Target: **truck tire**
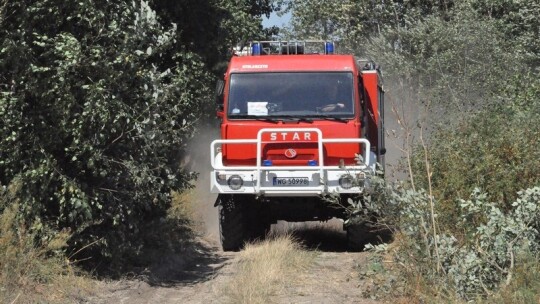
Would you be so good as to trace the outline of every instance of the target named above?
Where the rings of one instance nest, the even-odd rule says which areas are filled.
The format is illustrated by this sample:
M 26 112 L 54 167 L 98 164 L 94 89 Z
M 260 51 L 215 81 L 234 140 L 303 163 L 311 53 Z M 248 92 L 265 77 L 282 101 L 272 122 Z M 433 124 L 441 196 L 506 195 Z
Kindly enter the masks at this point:
M 243 199 L 238 196 L 219 194 L 216 203 L 219 209 L 220 239 L 224 251 L 237 251 L 241 249 L 246 241 L 248 241 L 250 237 L 247 225 L 247 220 L 246 207 Z
M 251 240 L 264 240 L 269 232 L 270 232 L 271 223 L 267 221 L 258 219 L 259 218 L 253 218 L 252 226 L 251 224 L 250 226 L 252 229 Z
M 349 251 L 363 251 L 366 244 L 370 243 L 374 244 L 378 242 L 377 239 L 377 235 L 375 231 L 375 227 L 371 224 L 366 222 L 361 222 L 359 223 L 350 224 L 346 227 L 347 237 L 347 243 Z
M 352 224 L 354 225 L 350 225 L 346 228 L 347 240 L 347 247 L 349 251 L 355 251 L 353 252 L 361 251 L 364 249 L 365 241 L 363 233 L 363 230 L 361 226 L 357 224 Z
M 363 251 L 366 244 L 378 245 L 378 244 L 391 242 L 393 238 L 393 234 L 392 227 L 386 226 L 376 222 L 365 221 L 361 221 L 356 223 L 351 224 L 346 227 L 347 235 L 348 249 L 351 251 Z

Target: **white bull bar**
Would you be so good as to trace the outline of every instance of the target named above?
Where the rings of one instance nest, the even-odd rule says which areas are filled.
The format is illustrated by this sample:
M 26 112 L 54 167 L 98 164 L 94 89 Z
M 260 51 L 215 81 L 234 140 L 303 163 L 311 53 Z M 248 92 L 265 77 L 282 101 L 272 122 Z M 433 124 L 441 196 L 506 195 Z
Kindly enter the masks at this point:
M 211 144 L 211 163 L 213 170 L 211 174 L 211 192 L 217 193 L 269 195 L 308 196 L 334 192 L 345 193 L 357 193 L 363 191 L 363 185 L 357 185 L 347 189 L 341 187 L 338 183 L 339 177 L 349 173 L 354 177 L 365 178 L 365 172 L 371 170 L 370 153 L 370 142 L 362 138 L 333 138 L 325 139 L 320 129 L 314 128 L 266 128 L 259 131 L 256 139 L 214 140 Z M 262 138 L 264 133 L 272 132 L 304 132 L 317 133 L 318 155 L 319 163 L 314 166 L 262 166 L 262 143 L 275 143 L 275 141 L 263 142 Z M 336 144 L 345 143 L 356 143 L 363 144 L 363 157 L 364 163 L 359 165 L 343 167 L 337 166 L 325 166 L 323 145 L 328 143 Z M 223 165 L 221 152 L 217 152 L 217 145 L 224 144 L 230 145 L 241 144 L 256 144 L 256 166 L 227 166 Z M 268 177 L 279 176 L 284 172 L 288 176 L 312 176 L 308 186 L 277 186 L 268 184 Z M 227 176 L 238 175 L 243 177 L 244 183 L 240 189 L 236 190 L 231 189 L 227 183 Z M 218 176 L 225 176 L 224 180 L 218 180 Z

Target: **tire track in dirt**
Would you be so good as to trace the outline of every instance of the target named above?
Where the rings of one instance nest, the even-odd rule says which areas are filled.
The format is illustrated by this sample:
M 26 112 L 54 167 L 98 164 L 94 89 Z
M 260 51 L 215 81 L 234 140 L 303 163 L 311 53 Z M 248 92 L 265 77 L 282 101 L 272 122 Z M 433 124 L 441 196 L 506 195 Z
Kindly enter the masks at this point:
M 186 261 L 177 265 L 171 264 L 152 270 L 153 272 L 130 279 L 116 281 L 100 282 L 100 293 L 86 302 L 90 303 L 116 304 L 127 303 L 139 304 L 146 303 L 227 303 L 221 294 L 227 283 L 237 272 L 239 253 L 222 252 L 213 242 L 201 240 L 197 249 L 186 255 Z M 269 303 L 378 303 L 375 301 L 364 298 L 363 293 L 368 287 L 370 282 L 360 280 L 360 272 L 367 264 L 370 253 L 362 252 L 348 252 L 344 250 L 346 246 L 345 234 L 335 229 L 338 224 L 332 222 L 325 224 L 293 224 L 281 223 L 272 227 L 275 233 L 292 233 L 299 242 L 303 243 L 307 250 L 316 250 L 316 256 L 311 266 L 297 277 L 301 279 L 291 280 L 280 293 L 267 298 Z
M 165 269 L 161 269 L 158 276 L 149 272 L 148 276 L 140 275 L 134 278 L 100 283 L 101 287 L 100 294 L 88 300 L 88 303 L 113 303 L 117 304 L 126 303 L 134 304 L 153 303 L 220 303 L 217 299 L 219 287 L 233 273 L 232 262 L 236 254 L 219 252 L 217 248 L 201 242 L 200 248 L 191 253 L 184 265 L 167 265 Z

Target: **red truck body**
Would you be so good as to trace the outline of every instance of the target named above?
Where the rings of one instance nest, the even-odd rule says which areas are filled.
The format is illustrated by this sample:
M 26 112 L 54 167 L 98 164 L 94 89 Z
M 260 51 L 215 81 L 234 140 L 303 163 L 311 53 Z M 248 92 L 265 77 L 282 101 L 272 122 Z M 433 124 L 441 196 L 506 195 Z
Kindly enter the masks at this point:
M 349 72 L 357 76 L 358 70 L 353 56 L 333 55 L 270 55 L 268 56 L 257 56 L 233 57 L 231 61 L 225 77 L 226 83 L 230 74 L 239 73 L 253 74 L 251 73 L 304 72 Z M 314 122 L 296 122 L 278 121 L 276 125 L 271 122 L 229 119 L 226 115 L 221 126 L 221 138 L 233 139 L 256 138 L 259 129 L 270 127 L 275 128 L 290 128 L 291 126 L 308 128 L 315 126 L 320 129 L 325 137 L 332 138 L 359 138 L 361 134 L 360 111 L 356 110 L 352 119 L 344 123 L 322 120 Z M 307 160 L 317 160 L 317 151 L 316 138 L 307 137 L 301 132 L 297 139 L 293 140 L 295 134 L 288 134 L 284 141 L 282 136 L 277 136 L 274 143 L 269 139 L 265 145 L 262 158 L 276 160 L 275 165 L 297 165 L 306 164 Z M 254 145 L 238 145 L 223 148 L 223 159 L 225 164 L 236 165 L 254 165 L 256 158 L 256 150 Z M 354 155 L 361 152 L 359 145 L 351 144 L 347 145 L 326 145 L 324 156 L 328 165 L 338 165 L 341 158 L 349 165 L 354 164 Z M 294 159 L 287 159 L 283 154 L 292 144 L 297 148 L 298 156 Z M 355 109 L 360 109 L 360 97 L 357 90 L 354 94 Z M 229 113 L 229 104 L 225 103 L 224 113 Z M 226 85 L 225 94 L 225 101 L 228 97 L 228 89 Z M 355 79 L 355 86 L 359 85 Z
M 320 196 L 331 193 L 351 195 L 362 193 L 365 186 L 364 180 L 375 171 L 375 163 L 384 164 L 383 92 L 380 72 L 372 62 L 359 60 L 351 55 L 334 55 L 328 48 L 329 42 L 319 42 L 327 48 L 320 52 L 305 52 L 306 44 L 281 42 L 252 44 L 246 56 L 233 56 L 222 81 L 218 84 L 217 99 L 220 106 L 218 115 L 221 119 L 221 139 L 212 142 L 212 191 L 220 194 L 217 204 L 224 205 L 226 201 L 242 201 L 245 206 L 273 206 L 268 221 L 273 222 L 278 219 L 297 220 L 323 219 L 340 215 L 332 212 L 314 212 L 312 206 L 321 206 Z M 290 204 L 289 198 L 294 196 L 306 198 Z M 225 240 L 224 247 L 237 248 L 237 242 L 232 242 L 232 246 Z M 357 155 L 363 155 L 360 164 Z

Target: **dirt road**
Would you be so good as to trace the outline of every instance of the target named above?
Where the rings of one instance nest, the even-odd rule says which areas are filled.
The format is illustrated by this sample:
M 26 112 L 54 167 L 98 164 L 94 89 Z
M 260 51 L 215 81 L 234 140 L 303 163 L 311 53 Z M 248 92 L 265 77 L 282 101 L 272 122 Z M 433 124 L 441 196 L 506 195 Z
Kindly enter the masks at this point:
M 201 240 L 199 247 L 191 253 L 181 265 L 170 265 L 166 269 L 129 279 L 101 283 L 99 294 L 87 300 L 91 303 L 134 303 L 226 303 L 227 299 L 222 297 L 222 292 L 228 281 L 237 274 L 239 253 L 222 252 L 212 241 Z M 298 240 L 304 243 L 306 250 L 316 250 L 314 260 L 302 275 L 302 280 L 288 282 L 287 286 L 279 293 L 267 298 L 267 303 L 377 303 L 369 299 L 364 298 L 363 294 L 370 282 L 361 281 L 359 273 L 367 266 L 369 253 L 353 253 L 344 251 L 345 247 L 344 235 L 330 223 L 327 227 L 318 225 L 314 227 L 303 228 L 293 227 L 297 232 Z M 276 230 L 284 231 L 284 227 L 277 227 Z M 291 231 L 289 226 L 286 230 Z

